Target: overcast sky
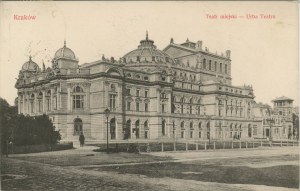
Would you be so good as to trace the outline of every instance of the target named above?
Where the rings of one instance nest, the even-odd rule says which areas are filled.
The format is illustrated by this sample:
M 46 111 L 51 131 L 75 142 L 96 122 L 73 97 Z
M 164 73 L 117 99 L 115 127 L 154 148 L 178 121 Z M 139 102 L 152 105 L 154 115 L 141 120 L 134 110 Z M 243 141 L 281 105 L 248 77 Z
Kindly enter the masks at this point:
M 73 50 L 79 59 L 79 64 L 100 59 L 103 53 L 107 58 L 113 56 L 118 59 L 138 46 L 140 40 L 145 38 L 145 31 L 149 30 L 149 38 L 153 40 L 159 49 L 165 48 L 173 36 L 175 43 L 183 43 L 187 38 L 191 41 L 203 40 L 203 47 L 208 47 L 211 52 L 224 53 L 226 49 L 231 49 L 233 85 L 253 84 L 255 101 L 271 104 L 271 100 L 283 95 L 293 99 L 298 105 L 298 49 L 297 45 L 298 39 L 297 2 L 169 2 L 75 2 L 1 2 L 0 7 L 1 11 L 0 34 L 0 97 L 4 98 L 12 105 L 18 92 L 14 87 L 18 73 L 24 63 L 31 54 L 34 60 L 41 67 L 43 61 L 47 68 L 50 64 L 56 50 L 62 47 L 65 38 L 67 42 L 67 46 Z M 231 14 L 245 17 L 231 20 L 213 19 L 207 19 L 206 14 Z M 275 15 L 275 19 L 246 19 L 246 14 L 258 14 Z M 36 20 L 24 21 L 14 20 L 14 15 L 29 15 L 36 16 Z

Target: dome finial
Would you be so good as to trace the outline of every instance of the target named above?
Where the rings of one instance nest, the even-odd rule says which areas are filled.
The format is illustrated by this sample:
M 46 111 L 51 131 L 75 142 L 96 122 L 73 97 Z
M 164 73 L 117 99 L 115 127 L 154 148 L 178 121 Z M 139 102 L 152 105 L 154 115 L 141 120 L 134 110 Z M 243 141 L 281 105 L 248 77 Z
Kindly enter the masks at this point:
M 66 47 L 66 40 L 64 40 L 64 47 Z
M 148 30 L 146 30 L 146 40 L 148 40 Z
M 32 56 L 30 54 L 29 59 L 29 61 L 32 61 Z

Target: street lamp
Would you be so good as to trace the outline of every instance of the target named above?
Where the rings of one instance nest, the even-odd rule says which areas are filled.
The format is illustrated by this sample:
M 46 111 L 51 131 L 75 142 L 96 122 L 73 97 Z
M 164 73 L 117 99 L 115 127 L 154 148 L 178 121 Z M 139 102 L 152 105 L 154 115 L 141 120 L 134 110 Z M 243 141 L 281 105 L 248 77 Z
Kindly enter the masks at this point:
M 209 140 L 209 149 L 210 147 L 210 143 L 211 139 L 210 132 L 210 120 L 211 116 L 205 114 L 205 117 L 207 117 L 207 122 L 208 120 L 207 126 L 208 132 L 207 136 Z
M 110 110 L 107 108 L 106 110 L 105 108 L 105 112 L 104 110 L 107 121 L 107 147 L 106 151 L 108 154 L 108 147 L 109 149 L 108 143 L 109 145 L 108 138 L 108 119 L 110 114 Z
M 274 118 L 267 118 L 267 121 L 270 125 L 270 139 L 272 142 L 272 124 L 274 124 L 274 120 L 275 122 Z

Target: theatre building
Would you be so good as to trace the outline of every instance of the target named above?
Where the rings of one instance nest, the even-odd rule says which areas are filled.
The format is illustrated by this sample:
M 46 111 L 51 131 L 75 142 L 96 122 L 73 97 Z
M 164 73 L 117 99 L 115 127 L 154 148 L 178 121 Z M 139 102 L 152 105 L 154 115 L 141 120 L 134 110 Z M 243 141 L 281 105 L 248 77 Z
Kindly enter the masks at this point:
M 148 33 L 145 39 L 140 41 L 138 48 L 127 53 L 119 60 L 103 57 L 99 60 L 93 62 L 80 64 L 75 54 L 66 44 L 55 52 L 52 62 L 52 66 L 47 68 L 43 65 L 41 69 L 31 58 L 22 65 L 16 85 L 18 92 L 18 103 L 19 113 L 32 116 L 46 114 L 50 116 L 56 128 L 60 130 L 63 140 L 78 140 L 79 134 L 83 133 L 87 140 L 106 140 L 106 121 L 108 121 L 109 140 L 140 139 L 191 139 L 195 140 L 220 139 L 251 139 L 264 136 L 262 118 L 256 117 L 253 109 L 255 104 L 252 86 L 243 85 L 239 86 L 232 85 L 231 66 L 231 53 L 229 49 L 219 54 L 210 52 L 208 48 L 202 48 L 202 41 L 194 42 L 187 41 L 180 44 L 175 43 L 171 38 L 170 44 L 162 50 L 157 49 L 153 40 L 148 39 Z M 110 112 L 107 117 L 104 111 L 108 108 Z

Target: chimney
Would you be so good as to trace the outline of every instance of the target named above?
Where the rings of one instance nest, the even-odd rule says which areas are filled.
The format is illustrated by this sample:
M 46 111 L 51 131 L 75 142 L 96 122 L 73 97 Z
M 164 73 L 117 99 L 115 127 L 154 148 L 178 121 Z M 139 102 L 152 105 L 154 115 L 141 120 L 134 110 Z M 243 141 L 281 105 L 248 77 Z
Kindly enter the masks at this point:
M 173 44 L 174 43 L 174 39 L 172 37 L 170 40 L 170 44 Z
M 197 43 L 196 47 L 198 50 L 202 50 L 202 41 L 197 41 Z
M 229 58 L 230 58 L 231 51 L 230 50 L 226 50 L 226 57 Z

